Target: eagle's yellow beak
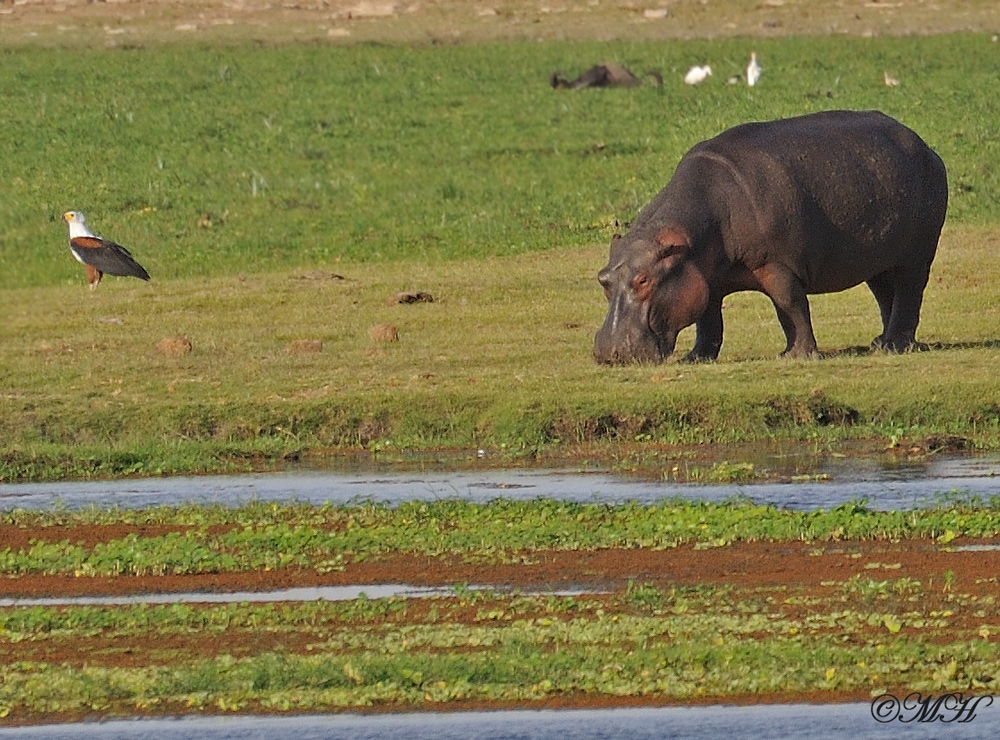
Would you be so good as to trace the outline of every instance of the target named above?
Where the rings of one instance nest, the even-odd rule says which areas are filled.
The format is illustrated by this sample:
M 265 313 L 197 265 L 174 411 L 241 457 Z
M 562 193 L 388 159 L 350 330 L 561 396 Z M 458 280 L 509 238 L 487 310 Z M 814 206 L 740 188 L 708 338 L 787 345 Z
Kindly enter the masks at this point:
M 73 214 L 72 212 L 66 212 L 68 213 L 64 213 L 62 217 L 65 221 L 69 221 L 71 218 Z

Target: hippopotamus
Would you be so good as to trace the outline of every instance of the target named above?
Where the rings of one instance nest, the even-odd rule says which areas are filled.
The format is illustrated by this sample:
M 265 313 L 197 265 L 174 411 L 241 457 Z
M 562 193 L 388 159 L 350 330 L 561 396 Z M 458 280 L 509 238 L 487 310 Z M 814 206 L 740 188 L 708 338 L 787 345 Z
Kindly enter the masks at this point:
M 773 121 L 741 124 L 696 145 L 681 159 L 671 180 L 640 213 L 625 235 L 612 237 L 609 263 L 597 274 L 609 303 L 608 315 L 595 337 L 594 358 L 602 364 L 661 362 L 673 353 L 678 332 L 695 323 L 696 340 L 685 361 L 717 360 L 723 340 L 723 298 L 736 291 L 757 290 L 770 297 L 787 340 L 783 356 L 805 357 L 818 355 L 807 295 L 841 291 L 865 282 L 876 297 L 883 329 L 871 346 L 895 353 L 917 348 L 915 337 L 922 299 L 947 209 L 947 172 L 941 159 L 915 132 L 881 112 L 829 111 Z

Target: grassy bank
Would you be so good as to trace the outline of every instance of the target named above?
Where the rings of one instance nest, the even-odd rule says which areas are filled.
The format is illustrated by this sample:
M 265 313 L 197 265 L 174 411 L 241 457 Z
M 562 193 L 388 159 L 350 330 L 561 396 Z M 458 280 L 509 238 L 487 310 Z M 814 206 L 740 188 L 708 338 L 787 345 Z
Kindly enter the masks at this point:
M 959 435 L 982 447 L 997 447 L 996 304 L 997 248 L 996 102 L 981 92 L 993 83 L 996 47 L 985 36 L 971 34 L 904 39 L 786 38 L 755 43 L 767 73 L 759 88 L 724 84 L 746 62 L 747 41 L 509 43 L 474 46 L 169 45 L 90 52 L 29 47 L 2 49 L 0 96 L 9 133 L 0 172 L 4 182 L 0 343 L 0 480 L 241 470 L 334 450 L 461 448 L 535 454 L 576 444 L 811 439 L 825 445 L 846 438 L 919 441 L 930 435 Z M 747 293 L 727 300 L 725 347 L 717 366 L 606 369 L 592 366 L 589 349 L 605 307 L 595 280 L 616 220 L 626 224 L 664 183 L 686 148 L 734 123 L 837 107 L 882 109 L 914 127 L 948 163 L 951 188 L 949 221 L 927 294 L 920 336 L 936 351 L 897 358 L 860 351 L 879 330 L 874 302 L 863 288 L 812 301 L 818 341 L 832 356 L 820 362 L 777 362 L 781 333 L 767 300 Z M 109 278 L 92 296 L 67 250 L 59 214 L 70 207 L 86 211 L 96 230 L 129 246 L 154 276 L 150 285 Z M 666 73 L 663 87 L 570 93 L 548 89 L 547 74 L 610 59 Z M 689 88 L 678 79 L 693 59 L 712 63 L 717 75 L 704 86 Z M 155 350 L 159 340 L 178 334 L 192 341 L 192 353 L 170 358 Z M 401 290 L 429 291 L 434 303 L 388 307 L 385 299 Z M 396 325 L 400 341 L 377 345 L 367 333 L 378 322 Z M 322 341 L 322 352 L 297 352 L 296 340 Z M 903 80 L 895 89 L 882 83 L 883 70 Z
M 714 365 L 600 368 L 589 359 L 593 334 L 603 317 L 603 301 L 593 276 L 604 260 L 604 248 L 562 249 L 518 258 L 341 265 L 345 279 L 302 279 L 299 272 L 278 272 L 252 279 L 204 278 L 162 284 L 112 284 L 89 296 L 81 286 L 6 291 L 14 300 L 4 328 L 4 391 L 0 404 L 5 433 L 0 478 L 10 480 L 93 475 L 174 473 L 189 470 L 242 470 L 333 450 L 480 449 L 511 455 L 556 453 L 577 446 L 805 439 L 822 446 L 850 438 L 883 440 L 885 446 L 921 443 L 930 435 L 958 435 L 986 449 L 998 445 L 997 339 L 993 278 L 999 271 L 995 238 L 986 231 L 951 230 L 946 234 L 925 307 L 920 337 L 935 349 L 902 356 L 871 354 L 861 348 L 879 331 L 876 305 L 864 287 L 812 301 L 819 344 L 831 355 L 820 361 L 782 361 L 774 357 L 784 344 L 773 310 L 763 297 L 746 293 L 727 300 L 727 332 L 720 362 Z M 192 353 L 168 358 L 155 349 L 161 338 L 179 334 L 191 339 Z M 398 290 L 429 290 L 434 303 L 386 306 L 384 300 Z M 378 345 L 369 338 L 369 327 L 386 321 L 398 327 L 399 342 Z M 292 352 L 296 340 L 322 341 L 322 352 Z

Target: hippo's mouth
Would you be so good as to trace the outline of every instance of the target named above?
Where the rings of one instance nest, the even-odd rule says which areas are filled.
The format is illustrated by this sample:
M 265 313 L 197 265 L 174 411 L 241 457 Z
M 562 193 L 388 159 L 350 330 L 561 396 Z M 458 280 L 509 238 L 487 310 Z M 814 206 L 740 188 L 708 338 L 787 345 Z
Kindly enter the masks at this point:
M 632 336 L 626 337 L 618 342 L 607 342 L 600 331 L 595 339 L 594 358 L 599 364 L 614 365 L 643 364 L 658 364 L 663 362 L 673 353 L 676 341 L 676 333 L 661 335 L 647 330 L 640 337 Z

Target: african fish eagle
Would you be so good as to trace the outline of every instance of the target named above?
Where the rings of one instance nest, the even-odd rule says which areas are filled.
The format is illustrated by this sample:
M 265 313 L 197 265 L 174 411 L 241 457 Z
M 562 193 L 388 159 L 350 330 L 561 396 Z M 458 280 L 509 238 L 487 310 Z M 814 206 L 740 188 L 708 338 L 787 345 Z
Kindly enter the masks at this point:
M 95 291 L 104 273 L 115 276 L 130 276 L 149 281 L 150 277 L 146 270 L 135 261 L 128 249 L 112 241 L 100 237 L 91 232 L 87 226 L 83 212 L 69 211 L 62 215 L 69 227 L 70 248 L 75 258 L 84 265 L 90 289 Z

